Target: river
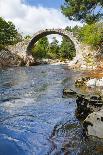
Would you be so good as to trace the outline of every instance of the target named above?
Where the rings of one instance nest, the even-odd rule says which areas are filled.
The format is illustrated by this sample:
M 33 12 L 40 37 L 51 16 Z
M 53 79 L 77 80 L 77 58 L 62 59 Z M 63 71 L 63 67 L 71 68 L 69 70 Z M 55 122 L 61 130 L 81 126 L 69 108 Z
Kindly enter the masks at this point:
M 75 116 L 76 103 L 75 98 L 65 98 L 61 95 L 64 87 L 73 88 L 73 82 L 78 75 L 81 73 L 70 70 L 64 65 L 39 65 L 41 66 L 27 67 L 19 67 L 0 70 L 0 155 L 90 155 L 101 154 L 101 148 L 103 143 L 101 140 L 89 139 L 85 139 L 83 135 L 82 125 L 79 121 Z

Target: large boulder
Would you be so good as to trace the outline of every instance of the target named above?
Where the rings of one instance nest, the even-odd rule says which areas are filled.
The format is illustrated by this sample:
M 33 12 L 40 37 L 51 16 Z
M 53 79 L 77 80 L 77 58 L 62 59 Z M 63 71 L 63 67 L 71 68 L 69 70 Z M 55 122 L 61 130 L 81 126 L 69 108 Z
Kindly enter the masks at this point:
M 13 53 L 12 53 L 8 50 L 4 49 L 6 50 L 2 49 L 4 50 L 0 50 L 0 68 L 5 67 L 17 66 L 21 66 L 26 64 L 25 63 L 24 60 L 17 55 Z
M 89 96 L 91 95 L 87 96 L 83 95 L 78 95 L 76 99 L 77 107 L 76 111 L 76 115 L 78 119 L 83 120 L 83 122 L 84 132 L 86 136 L 91 136 L 89 135 L 95 136 L 101 138 L 103 138 L 103 101 L 101 97 L 102 96 L 95 95 Z
M 87 136 L 90 135 L 95 136 L 101 138 L 103 138 L 103 109 L 97 112 L 94 112 L 88 115 L 86 119 L 84 121 L 83 125 L 85 130 L 84 130 Z
M 26 66 L 36 65 L 34 64 L 36 63 L 32 55 L 27 53 L 27 47 L 29 40 L 27 39 L 26 39 L 21 42 L 16 43 L 18 44 L 12 45 L 11 45 L 7 47 L 9 51 L 13 54 L 15 54 L 19 57 L 25 62 Z

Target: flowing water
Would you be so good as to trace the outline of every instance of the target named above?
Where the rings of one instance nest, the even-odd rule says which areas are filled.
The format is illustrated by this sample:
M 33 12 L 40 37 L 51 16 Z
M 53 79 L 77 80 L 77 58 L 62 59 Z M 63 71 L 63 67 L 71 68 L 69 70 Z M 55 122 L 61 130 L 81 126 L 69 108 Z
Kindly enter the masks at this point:
M 27 67 L 23 67 L 11 68 L 3 70 L 0 70 L 0 155 L 93 155 L 98 154 L 103 155 L 102 143 L 103 144 L 102 140 L 88 139 L 84 139 L 82 132 L 82 126 L 78 120 L 75 116 L 75 112 L 76 106 L 75 98 L 64 98 L 62 95 L 62 91 L 64 87 L 73 88 L 73 82 L 78 75 L 81 75 L 77 72 L 70 71 L 66 66 L 60 65 L 40 65 L 42 66 Z

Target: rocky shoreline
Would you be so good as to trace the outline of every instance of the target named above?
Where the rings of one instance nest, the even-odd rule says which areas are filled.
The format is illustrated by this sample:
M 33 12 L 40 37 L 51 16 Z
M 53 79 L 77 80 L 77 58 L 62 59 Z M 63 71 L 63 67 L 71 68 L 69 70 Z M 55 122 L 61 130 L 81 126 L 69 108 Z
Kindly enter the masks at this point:
M 16 66 L 20 66 L 25 65 L 25 63 L 22 58 L 21 58 L 17 55 L 16 54 L 12 54 L 9 50 L 1 50 L 0 53 L 0 68 L 9 67 Z
M 1 50 L 0 51 L 0 68 L 17 67 L 15 66 L 30 66 L 34 64 L 34 60 L 33 57 L 27 55 L 25 56 L 24 57 L 19 55 L 19 54 L 11 52 L 11 51 L 7 49 L 3 49 Z
M 33 55 L 27 55 L 25 52 L 24 54 L 21 52 L 22 53 L 14 52 L 15 51 L 11 52 L 11 50 L 6 49 L 2 49 L 1 51 L 0 49 L 0 68 L 16 67 L 17 66 L 34 66 L 42 64 L 50 64 L 55 65 L 64 64 L 68 64 L 68 61 L 61 61 L 58 59 L 54 60 L 50 59 L 44 59 L 38 60 L 40 59 L 35 60 L 32 56 Z
M 95 94 L 92 94 L 92 91 L 91 94 L 81 94 L 73 90 L 66 88 L 64 89 L 63 90 L 63 97 L 65 96 L 71 98 L 75 98 L 77 106 L 75 114 L 76 114 L 77 120 L 78 118 L 81 122 L 83 126 L 84 135 L 87 136 L 95 136 L 93 137 L 103 138 L 103 96 Z M 84 86 L 88 87 L 88 85 L 86 85 L 90 80 L 94 80 L 95 79 L 90 79 L 90 77 L 86 77 L 75 81 L 75 85 L 76 87 L 80 87 Z M 98 85 L 95 85 L 95 87 L 98 87 Z M 101 82 L 100 78 L 99 81 Z M 89 88 L 91 86 L 90 84 Z M 98 78 L 97 81 L 98 83 Z

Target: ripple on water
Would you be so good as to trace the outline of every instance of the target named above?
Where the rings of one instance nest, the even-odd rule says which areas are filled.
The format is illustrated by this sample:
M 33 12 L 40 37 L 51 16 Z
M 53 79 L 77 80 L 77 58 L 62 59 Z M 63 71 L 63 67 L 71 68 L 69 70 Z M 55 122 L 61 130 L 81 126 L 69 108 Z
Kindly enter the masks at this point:
M 23 67 L 19 67 L 0 71 L 0 155 L 51 155 L 61 155 L 65 154 L 70 155 L 68 154 L 75 155 L 73 154 L 88 155 L 95 154 L 99 155 L 102 151 L 103 142 L 102 140 L 92 139 L 85 140 L 82 134 L 82 127 L 80 123 L 75 116 L 75 112 L 76 106 L 75 99 L 66 98 L 62 98 L 62 91 L 65 86 L 71 88 L 74 80 L 79 74 L 67 69 L 66 66 L 58 65 L 53 66 L 49 65 L 43 65 L 45 66 Z

